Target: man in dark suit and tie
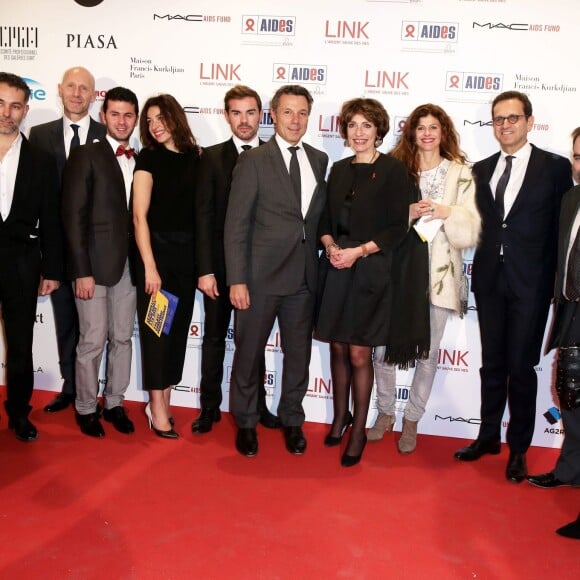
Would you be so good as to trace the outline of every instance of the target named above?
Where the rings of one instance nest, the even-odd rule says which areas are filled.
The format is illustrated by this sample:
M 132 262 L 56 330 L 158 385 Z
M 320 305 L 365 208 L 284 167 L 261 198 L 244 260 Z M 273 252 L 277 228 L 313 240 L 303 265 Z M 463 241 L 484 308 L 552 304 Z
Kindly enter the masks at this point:
M 455 453 L 456 459 L 463 461 L 478 460 L 483 454 L 500 454 L 500 428 L 507 401 L 511 415 L 506 436 L 510 452 L 505 475 L 508 480 L 519 484 L 527 476 L 526 453 L 531 443 L 535 425 L 537 377 L 534 367 L 539 361 L 550 301 L 553 295 L 556 260 L 558 219 L 562 195 L 571 187 L 570 163 L 564 158 L 533 146 L 527 140 L 527 134 L 533 127 L 532 105 L 525 94 L 509 90 L 497 96 L 492 103 L 492 117 L 495 136 L 500 144 L 501 151 L 473 165 L 473 173 L 477 183 L 476 199 L 482 219 L 482 234 L 473 260 L 472 287 L 475 295 L 482 347 L 481 388 L 481 424 L 478 438 L 471 444 Z
M 326 154 L 303 143 L 313 100 L 309 92 L 299 85 L 284 85 L 277 90 L 271 101 L 271 111 L 276 133 L 266 144 L 241 155 L 235 168 L 225 223 L 225 249 L 227 280 L 230 287 L 230 298 L 236 310 L 235 333 L 236 348 L 231 381 L 231 407 L 238 429 L 236 448 L 244 456 L 255 456 L 258 449 L 256 428 L 259 418 L 258 406 L 259 364 L 275 319 L 278 318 L 284 361 L 281 394 L 278 411 L 284 430 L 286 447 L 292 454 L 303 454 L 307 445 L 301 426 L 305 418 L 302 402 L 308 386 L 318 255 L 317 225 L 325 203 L 326 191 L 325 178 L 328 161 Z
M 93 75 L 84 67 L 76 67 L 66 70 L 58 87 L 58 91 L 63 107 L 63 118 L 32 127 L 29 138 L 30 143 L 48 152 L 55 158 L 60 182 L 68 155 L 74 147 L 103 140 L 106 133 L 105 126 L 89 117 L 89 107 L 95 99 L 95 84 Z M 51 299 L 55 322 L 60 371 L 63 379 L 62 390 L 55 398 L 44 407 L 45 411 L 51 413 L 65 409 L 75 401 L 75 359 L 79 332 L 78 327 L 78 318 L 71 283 L 62 283 L 58 289 L 51 294 Z
M 135 288 L 130 277 L 128 260 L 130 221 L 128 208 L 135 158 L 128 142 L 138 119 L 138 102 L 134 92 L 122 87 L 116 87 L 107 92 L 103 105 L 102 118 L 107 130 L 106 138 L 102 141 L 73 149 L 64 172 L 62 213 L 67 245 L 67 265 L 69 277 L 73 280 L 80 331 L 76 361 L 76 394 L 75 405 L 79 427 L 84 434 L 95 437 L 103 437 L 105 433 L 97 415 L 98 373 L 105 344 L 108 340 L 104 418 L 122 433 L 131 433 L 135 430 L 122 404 L 130 379 L 132 351 L 132 338 L 136 304 Z
M 560 455 L 552 472 L 528 476 L 528 482 L 535 486 L 546 489 L 567 486 L 580 487 L 580 390 L 577 386 L 580 382 L 580 315 L 578 309 L 580 302 L 580 186 L 579 184 L 566 193 L 562 201 L 559 230 L 555 317 L 547 349 L 559 348 L 556 377 L 556 387 L 560 400 L 560 407 L 565 436 Z M 573 133 L 573 176 L 576 183 L 580 183 L 580 126 Z M 577 520 L 558 529 L 557 534 L 580 540 L 580 515 Z M 572 386 L 571 391 L 566 388 Z
M 226 338 L 232 311 L 226 280 L 226 272 L 224 250 L 224 226 L 233 170 L 239 154 L 264 143 L 257 137 L 262 108 L 261 99 L 257 92 L 247 86 L 236 85 L 224 95 L 224 115 L 233 133 L 231 139 L 204 149 L 200 165 L 200 174 L 196 200 L 197 208 L 197 246 L 198 287 L 204 294 L 204 328 L 201 369 L 201 413 L 191 426 L 194 433 L 205 433 L 211 431 L 213 423 L 220 420 L 221 389 Z M 281 427 L 278 417 L 270 413 L 266 405 L 266 392 L 262 378 L 258 390 L 258 402 L 259 422 L 269 428 Z M 259 373 L 261 377 L 265 377 L 265 362 L 262 356 Z
M 23 441 L 34 441 L 38 435 L 37 429 L 28 419 L 33 388 L 33 336 L 38 294 L 48 295 L 58 288 L 62 267 L 62 233 L 60 223 L 58 196 L 58 180 L 54 160 L 47 154 L 29 143 L 19 130 L 28 110 L 30 89 L 21 77 L 1 71 L 0 76 L 0 299 L 6 346 L 6 360 L 7 398 L 5 404 L 10 428 L 14 430 L 17 438 Z

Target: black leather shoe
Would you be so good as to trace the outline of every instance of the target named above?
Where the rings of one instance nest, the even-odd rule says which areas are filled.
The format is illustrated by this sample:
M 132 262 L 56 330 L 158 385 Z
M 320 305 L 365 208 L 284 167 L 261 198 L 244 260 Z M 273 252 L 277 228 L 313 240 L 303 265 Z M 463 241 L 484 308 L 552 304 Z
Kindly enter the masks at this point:
M 296 455 L 302 455 L 305 451 L 307 444 L 307 442 L 305 438 L 301 426 L 294 426 L 292 427 L 284 427 L 284 434 L 286 447 L 289 452 Z
M 247 457 L 252 457 L 256 456 L 258 449 L 258 444 L 256 430 L 255 428 L 238 428 L 238 432 L 236 438 L 236 448 L 239 453 Z
M 561 536 L 573 539 L 580 539 L 580 514 L 576 520 L 556 530 L 556 533 Z
M 214 409 L 210 409 L 202 408 L 200 414 L 197 419 L 196 418 L 192 424 L 192 432 L 201 434 L 206 433 L 211 431 L 214 423 L 220 422 L 221 418 L 221 412 L 219 408 Z
M 53 400 L 44 407 L 44 411 L 48 413 L 55 413 L 65 409 L 73 403 L 75 399 L 74 395 L 67 394 L 63 393 L 59 393 Z
M 510 481 L 516 483 L 520 483 L 527 477 L 527 466 L 525 453 L 520 453 L 510 452 L 508 463 L 506 469 L 506 478 Z
M 265 427 L 271 429 L 278 429 L 282 427 L 282 423 L 278 416 L 272 414 L 266 407 L 262 407 L 264 408 L 259 409 L 260 416 L 259 423 Z
M 116 430 L 122 433 L 127 434 L 133 433 L 135 431 L 133 422 L 127 417 L 126 410 L 121 406 L 117 406 L 111 409 L 103 409 L 103 417 L 105 421 L 112 423 Z
M 454 454 L 455 459 L 462 461 L 474 461 L 480 459 L 480 457 L 486 454 L 496 455 L 500 453 L 501 449 L 501 442 L 498 440 L 485 440 L 477 439 L 469 445 L 460 449 Z
M 537 475 L 531 475 L 527 477 L 527 481 L 531 484 L 537 487 L 544 488 L 553 488 L 565 486 L 570 486 L 571 484 L 567 482 L 564 482 L 555 477 L 555 475 L 551 472 Z
M 85 415 L 81 415 L 77 413 L 76 418 L 77 423 L 79 426 L 82 433 L 89 436 L 97 438 L 101 438 L 105 436 L 105 432 L 99 420 L 97 413 L 93 413 Z
M 14 430 L 16 438 L 21 441 L 28 442 L 35 441 L 38 437 L 38 432 L 35 426 L 31 423 L 27 417 L 18 417 L 13 419 L 9 419 L 9 424 L 8 422 L 9 429 Z

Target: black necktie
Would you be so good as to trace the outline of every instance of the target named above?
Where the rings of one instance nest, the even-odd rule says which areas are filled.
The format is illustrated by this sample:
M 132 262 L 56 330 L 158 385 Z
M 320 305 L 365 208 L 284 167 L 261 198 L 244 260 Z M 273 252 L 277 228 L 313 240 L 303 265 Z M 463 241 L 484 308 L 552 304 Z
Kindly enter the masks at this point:
M 294 146 L 288 148 L 292 156 L 290 162 L 289 169 L 289 173 L 292 183 L 295 194 L 300 204 L 301 204 L 301 179 L 300 168 L 297 156 L 297 151 L 300 147 Z
M 503 173 L 500 177 L 497 184 L 495 196 L 495 201 L 499 212 L 502 219 L 503 220 L 505 214 L 504 203 L 504 199 L 506 188 L 510 178 L 512 163 L 514 156 L 509 155 L 505 157 L 506 165 Z
M 243 151 L 246 151 L 252 148 L 252 146 L 250 145 L 244 144 L 246 145 L 242 145 L 241 147 Z
M 80 146 L 79 128 L 79 125 L 75 124 L 71 124 L 70 126 L 73 131 L 73 136 L 71 140 L 70 145 L 69 154 L 75 147 Z
M 566 288 L 565 293 L 568 300 L 573 301 L 578 301 L 580 298 L 580 229 L 579 229 L 572 247 L 569 254 L 566 278 Z

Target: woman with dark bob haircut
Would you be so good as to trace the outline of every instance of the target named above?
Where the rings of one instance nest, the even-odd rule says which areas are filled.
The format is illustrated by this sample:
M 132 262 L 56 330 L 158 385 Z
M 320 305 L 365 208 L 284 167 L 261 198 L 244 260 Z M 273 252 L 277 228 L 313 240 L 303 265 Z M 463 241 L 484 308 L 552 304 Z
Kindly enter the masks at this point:
M 177 439 L 170 410 L 171 387 L 181 381 L 189 326 L 193 310 L 196 285 L 194 250 L 194 200 L 199 158 L 198 149 L 181 106 L 171 95 L 163 94 L 146 100 L 140 122 L 141 138 L 144 148 L 137 158 L 133 184 L 133 219 L 139 256 L 136 269 L 137 303 L 141 343 L 143 387 L 149 391 L 150 400 L 145 410 L 152 430 L 160 437 Z M 163 289 L 179 298 L 170 332 L 159 336 L 144 322 L 150 298 Z
M 373 383 L 372 351 L 374 346 L 388 343 L 393 294 L 391 280 L 393 251 L 404 238 L 408 230 L 409 203 L 414 199 L 414 189 L 405 165 L 398 160 L 377 150 L 389 128 L 389 116 L 380 102 L 367 98 L 358 98 L 344 102 L 340 114 L 340 132 L 355 155 L 335 163 L 329 176 L 327 206 L 319 227 L 320 238 L 325 250 L 326 263 L 321 264 L 326 276 L 320 296 L 316 332 L 318 339 L 330 342 L 330 359 L 333 388 L 334 419 L 324 444 L 328 446 L 338 446 L 348 426 L 352 424 L 351 435 L 340 463 L 347 468 L 360 462 L 366 442 L 365 428 Z M 354 418 L 349 409 L 349 399 L 352 390 Z M 410 358 L 417 352 L 413 349 Z
M 448 317 L 461 311 L 461 299 L 466 303 L 466 287 L 464 279 L 462 250 L 476 245 L 480 231 L 480 218 L 475 201 L 475 184 L 464 153 L 460 150 L 458 137 L 451 119 L 441 107 L 431 104 L 418 106 L 408 117 L 399 141 L 391 154 L 404 163 L 420 191 L 422 200 L 410 206 L 410 219 L 420 219 L 418 226 L 434 227 L 429 240 L 430 349 L 428 358 L 417 361 L 409 398 L 404 412 L 402 434 L 397 446 L 402 454 L 415 451 L 418 422 L 423 415 L 429 398 L 437 368 L 438 352 Z M 385 348 L 376 348 L 374 361 L 377 387 L 377 403 L 379 414 L 375 424 L 368 432 L 368 440 L 373 441 L 382 439 L 384 433 L 392 431 L 395 420 L 396 384 L 395 367 L 384 361 Z

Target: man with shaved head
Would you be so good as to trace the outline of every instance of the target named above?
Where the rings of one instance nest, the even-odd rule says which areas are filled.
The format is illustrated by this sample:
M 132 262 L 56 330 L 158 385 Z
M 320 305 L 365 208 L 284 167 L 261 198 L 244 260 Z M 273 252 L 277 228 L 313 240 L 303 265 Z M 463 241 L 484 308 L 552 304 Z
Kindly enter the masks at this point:
M 106 134 L 105 126 L 89 117 L 89 107 L 95 99 L 95 83 L 93 75 L 84 67 L 74 67 L 65 71 L 61 82 L 58 86 L 58 91 L 63 107 L 63 117 L 54 121 L 32 127 L 29 138 L 31 143 L 51 154 L 56 160 L 60 182 L 67 158 L 74 147 L 103 140 Z M 66 409 L 75 399 L 75 356 L 79 333 L 78 326 L 78 319 L 72 287 L 69 283 L 63 283 L 59 289 L 51 294 L 56 329 L 60 371 L 63 379 L 62 391 L 45 407 L 45 411 L 51 413 Z

